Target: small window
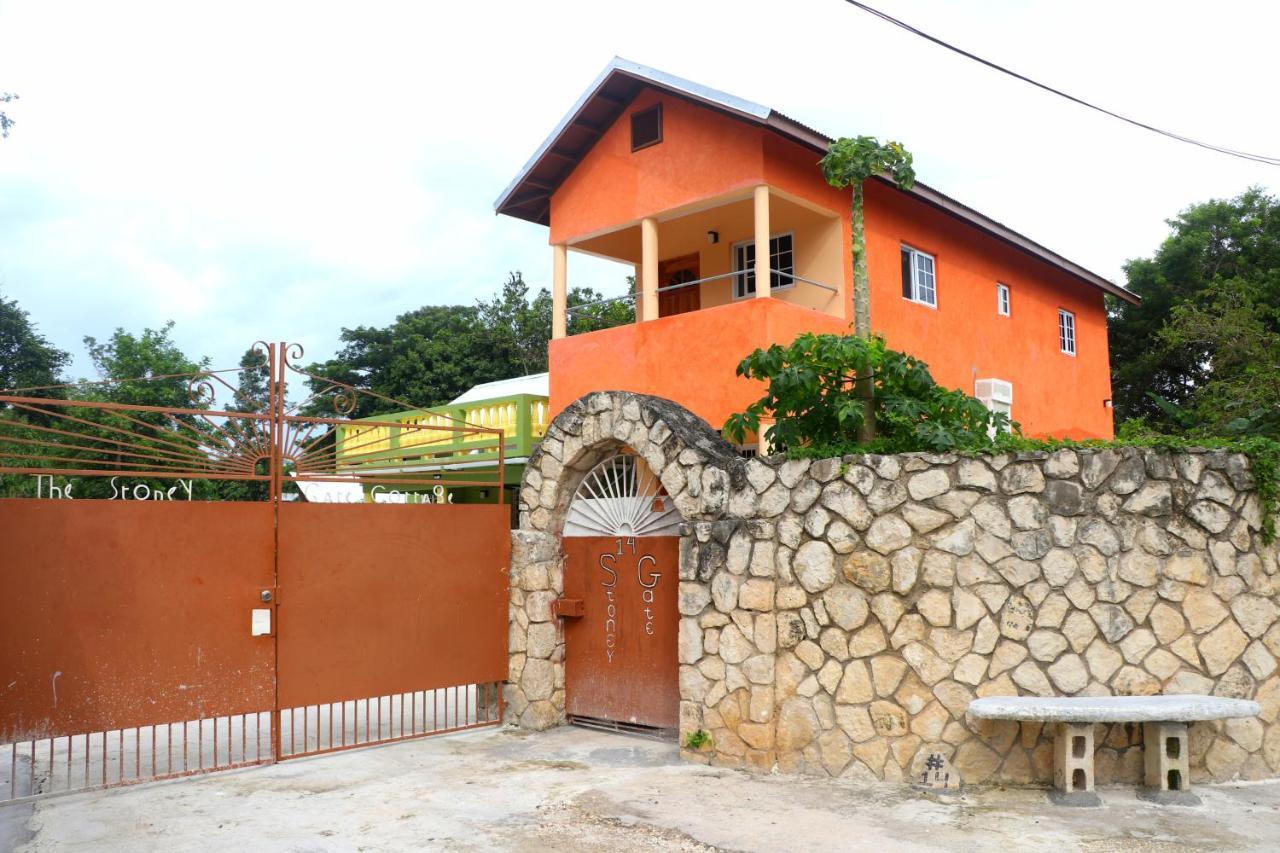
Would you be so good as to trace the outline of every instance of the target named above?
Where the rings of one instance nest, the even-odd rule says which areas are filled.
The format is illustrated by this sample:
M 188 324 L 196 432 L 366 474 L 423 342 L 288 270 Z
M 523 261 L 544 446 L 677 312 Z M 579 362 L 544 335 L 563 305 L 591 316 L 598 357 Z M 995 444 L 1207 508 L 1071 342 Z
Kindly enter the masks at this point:
M 794 250 L 793 234 L 787 233 L 771 237 L 770 242 L 770 251 L 771 291 L 793 287 L 795 283 Z M 741 298 L 755 294 L 755 248 L 754 241 L 744 241 L 733 245 L 734 299 Z
M 1058 313 L 1059 320 L 1058 322 L 1059 328 L 1060 350 L 1065 354 L 1076 355 L 1076 331 L 1074 314 L 1061 308 Z
M 935 308 L 937 303 L 934 257 L 906 246 L 901 246 L 902 268 L 902 296 L 909 300 Z
M 1006 284 L 997 283 L 997 311 L 1000 316 L 1010 316 L 1010 289 Z
M 663 141 L 662 105 L 658 103 L 652 107 L 634 112 L 631 117 L 631 148 L 633 152 L 659 143 Z

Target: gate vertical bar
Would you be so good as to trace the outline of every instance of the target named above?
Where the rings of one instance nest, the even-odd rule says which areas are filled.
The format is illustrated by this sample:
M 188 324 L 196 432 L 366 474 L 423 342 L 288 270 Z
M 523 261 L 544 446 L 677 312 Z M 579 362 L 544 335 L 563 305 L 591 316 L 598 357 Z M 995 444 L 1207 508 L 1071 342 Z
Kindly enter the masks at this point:
M 281 757 L 281 738 L 282 714 L 280 706 L 279 675 L 279 657 L 280 615 L 279 608 L 280 504 L 282 492 L 282 456 L 284 421 L 284 349 L 287 344 L 281 343 L 268 344 L 268 358 L 270 374 L 269 387 L 269 402 L 270 412 L 269 429 L 271 450 L 270 457 L 270 499 L 273 507 L 274 525 L 272 568 L 272 599 L 271 603 L 273 656 L 273 683 L 274 707 L 272 715 L 272 761 L 279 761 Z

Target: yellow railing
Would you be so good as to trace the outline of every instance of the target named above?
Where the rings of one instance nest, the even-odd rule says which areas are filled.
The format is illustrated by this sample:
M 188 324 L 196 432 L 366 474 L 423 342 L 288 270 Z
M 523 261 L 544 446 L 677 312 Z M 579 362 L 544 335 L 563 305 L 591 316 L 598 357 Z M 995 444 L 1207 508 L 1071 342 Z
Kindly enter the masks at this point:
M 514 396 L 376 416 L 368 420 L 400 422 L 408 427 L 430 427 L 430 429 L 400 429 L 385 426 L 363 427 L 358 422 L 338 428 L 337 463 L 339 467 L 357 467 L 385 452 L 402 452 L 406 447 L 421 447 L 424 455 L 421 462 L 444 464 L 461 455 L 472 457 L 496 456 L 496 448 L 492 434 L 464 433 L 456 428 L 465 425 L 502 430 L 506 458 L 526 457 L 546 431 L 549 419 L 549 406 L 547 397 L 527 395 Z

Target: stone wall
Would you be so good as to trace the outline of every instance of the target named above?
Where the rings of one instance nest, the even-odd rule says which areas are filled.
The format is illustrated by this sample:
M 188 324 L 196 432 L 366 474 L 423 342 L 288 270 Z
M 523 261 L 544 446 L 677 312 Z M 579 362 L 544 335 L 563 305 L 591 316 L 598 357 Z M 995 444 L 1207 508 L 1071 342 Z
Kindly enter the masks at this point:
M 1051 732 L 1036 724 L 982 722 L 965 715 L 974 696 L 1205 693 L 1259 700 L 1262 718 L 1191 726 L 1192 773 L 1200 780 L 1280 776 L 1280 598 L 1277 547 L 1261 543 L 1261 511 L 1245 457 L 1219 452 L 1168 454 L 1145 450 L 1073 450 L 972 459 L 946 455 L 859 456 L 818 461 L 740 460 L 707 426 L 672 403 L 638 395 L 602 392 L 583 399 L 559 416 L 527 472 L 513 561 L 510 712 L 521 724 L 539 729 L 561 721 L 563 705 L 563 650 L 549 604 L 563 588 L 557 531 L 580 474 L 620 446 L 632 447 L 658 472 L 689 525 L 681 550 L 679 654 L 682 732 L 708 731 L 709 744 L 685 757 L 721 765 L 832 775 L 865 774 L 893 781 L 918 773 L 926 755 L 941 751 L 969 782 L 1048 783 L 1052 773 Z M 1097 781 L 1141 781 L 1140 726 L 1112 725 L 1098 730 Z

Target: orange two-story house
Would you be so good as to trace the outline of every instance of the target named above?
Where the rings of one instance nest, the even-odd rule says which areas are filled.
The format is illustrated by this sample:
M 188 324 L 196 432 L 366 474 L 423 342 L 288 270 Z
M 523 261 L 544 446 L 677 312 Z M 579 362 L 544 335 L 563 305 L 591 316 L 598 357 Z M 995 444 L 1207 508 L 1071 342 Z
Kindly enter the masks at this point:
M 849 191 L 830 188 L 817 165 L 831 139 L 771 109 L 617 58 L 577 102 L 495 204 L 496 211 L 549 227 L 553 256 L 554 323 L 549 355 L 551 412 L 592 390 L 617 389 L 661 395 L 681 403 L 716 427 L 760 395 L 760 385 L 734 376 L 737 363 L 754 348 L 789 342 L 803 331 L 848 333 L 853 320 Z M 963 390 L 1012 415 L 1028 435 L 1108 439 L 1113 433 L 1104 295 L 1137 302 L 1135 295 L 923 184 L 904 192 L 887 180 L 873 179 L 865 187 L 865 223 L 873 332 L 928 363 L 938 383 Z M 638 284 L 636 324 L 566 337 L 567 256 L 571 250 L 633 264 Z

